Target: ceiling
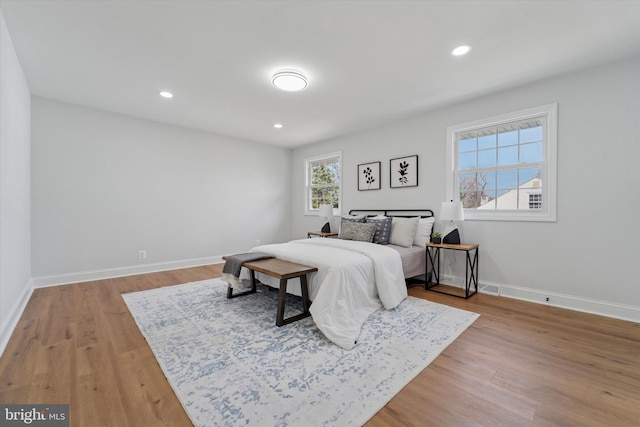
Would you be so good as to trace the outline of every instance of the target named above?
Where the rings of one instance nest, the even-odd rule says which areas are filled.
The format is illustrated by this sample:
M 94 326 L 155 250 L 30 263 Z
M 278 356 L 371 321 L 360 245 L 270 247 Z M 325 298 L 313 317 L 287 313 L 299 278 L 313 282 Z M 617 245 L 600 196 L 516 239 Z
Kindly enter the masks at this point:
M 203 0 L 49 1 L 0 0 L 0 6 L 31 90 L 34 95 L 277 146 L 294 147 L 352 133 L 450 103 L 640 53 L 640 1 L 419 1 L 207 1 Z M 297 93 L 281 92 L 270 85 L 270 76 L 281 67 L 302 70 L 309 79 L 308 89 Z M 462 43 L 473 46 L 469 55 L 453 57 L 450 50 Z M 160 90 L 174 92 L 172 100 L 157 96 Z M 273 123 L 282 123 L 282 129 L 274 129 Z

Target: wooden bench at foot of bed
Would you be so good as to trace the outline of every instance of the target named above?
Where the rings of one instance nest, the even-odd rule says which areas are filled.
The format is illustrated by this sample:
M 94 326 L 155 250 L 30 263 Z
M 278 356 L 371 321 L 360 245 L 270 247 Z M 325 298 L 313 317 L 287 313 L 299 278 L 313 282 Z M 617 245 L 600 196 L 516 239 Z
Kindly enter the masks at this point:
M 227 294 L 227 298 L 232 298 L 249 294 L 256 292 L 256 284 L 255 271 L 262 273 L 280 280 L 276 321 L 276 325 L 279 327 L 310 316 L 309 308 L 310 304 L 308 293 L 307 274 L 318 271 L 317 267 L 312 267 L 286 261 L 275 258 L 270 258 L 253 261 L 248 261 L 241 264 L 250 271 L 251 285 L 251 289 L 234 295 L 233 288 L 229 286 Z M 288 279 L 300 277 L 303 309 L 303 312 L 285 319 L 284 313 L 286 298 L 286 291 Z

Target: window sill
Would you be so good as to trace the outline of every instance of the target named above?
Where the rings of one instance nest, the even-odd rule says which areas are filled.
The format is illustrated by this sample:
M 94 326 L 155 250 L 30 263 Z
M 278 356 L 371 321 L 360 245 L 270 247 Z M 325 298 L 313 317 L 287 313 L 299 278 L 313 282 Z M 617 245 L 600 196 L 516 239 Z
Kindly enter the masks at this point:
M 464 215 L 465 221 L 499 221 L 522 222 L 556 222 L 557 220 L 555 216 L 547 213 L 541 213 L 515 212 L 511 211 L 501 212 L 481 212 L 465 210 Z

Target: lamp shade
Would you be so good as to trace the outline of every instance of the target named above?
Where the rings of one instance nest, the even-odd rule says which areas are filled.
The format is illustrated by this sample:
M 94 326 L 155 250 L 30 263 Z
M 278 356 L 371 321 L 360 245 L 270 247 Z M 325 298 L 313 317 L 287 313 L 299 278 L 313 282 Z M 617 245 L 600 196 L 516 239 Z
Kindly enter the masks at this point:
M 440 220 L 445 221 L 464 221 L 464 213 L 462 203 L 458 202 L 451 201 L 449 202 L 442 202 L 441 206 L 440 215 Z
M 322 217 L 329 218 L 333 217 L 333 209 L 332 205 L 328 204 L 321 204 L 319 208 L 319 211 L 318 216 Z

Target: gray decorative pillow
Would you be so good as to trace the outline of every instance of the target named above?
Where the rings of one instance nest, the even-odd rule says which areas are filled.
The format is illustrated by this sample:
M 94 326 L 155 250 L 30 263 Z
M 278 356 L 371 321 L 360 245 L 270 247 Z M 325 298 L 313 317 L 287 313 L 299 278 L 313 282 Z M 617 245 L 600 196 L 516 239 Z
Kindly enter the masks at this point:
M 374 218 L 367 218 L 366 223 L 375 224 L 376 228 L 375 234 L 373 239 L 373 243 L 386 245 L 389 244 L 389 240 L 391 231 L 392 217 L 378 218 L 372 217 Z
M 348 221 L 349 222 L 353 222 L 362 223 L 366 222 L 366 219 L 364 215 L 350 216 L 352 215 L 348 216 L 343 216 L 341 219 L 342 222 Z
M 368 242 L 372 242 L 376 229 L 376 225 L 374 224 L 361 223 L 348 221 L 343 221 L 340 234 L 340 239 L 351 240 Z
M 342 226 L 345 222 L 360 223 L 365 223 L 366 219 L 364 215 L 353 216 L 351 215 L 347 215 L 342 217 L 341 218 L 339 233 L 339 238 L 342 238 Z

